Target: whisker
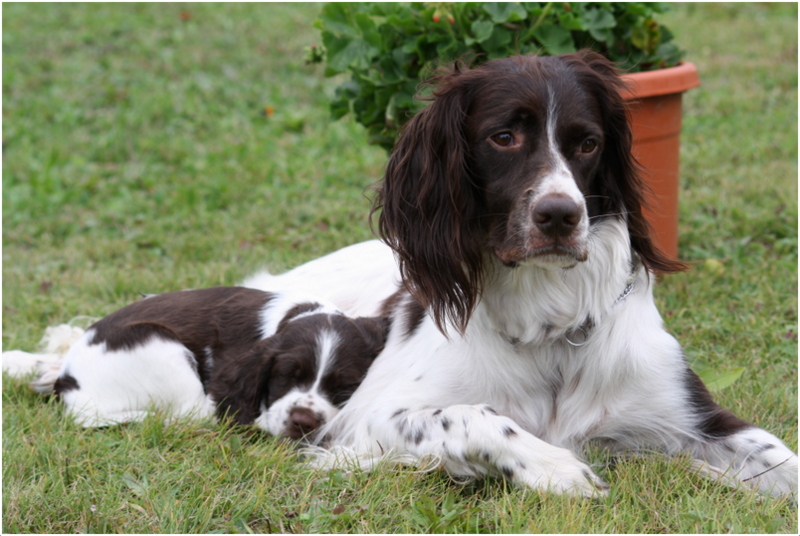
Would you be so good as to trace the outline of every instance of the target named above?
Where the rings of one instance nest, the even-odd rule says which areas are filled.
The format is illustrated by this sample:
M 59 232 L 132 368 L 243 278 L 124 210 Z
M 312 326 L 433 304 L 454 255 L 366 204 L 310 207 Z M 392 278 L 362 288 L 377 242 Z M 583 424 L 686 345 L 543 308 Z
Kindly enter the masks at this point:
M 779 467 L 791 459 L 793 458 L 791 456 L 783 461 L 769 468 L 762 472 L 747 478 L 741 480 L 744 482 L 746 482 L 755 478 L 757 478 Z
M 625 216 L 630 213 L 627 211 L 623 211 L 625 212 L 609 213 L 599 214 L 594 216 L 590 216 L 589 218 L 590 220 L 594 219 L 607 217 L 610 216 Z

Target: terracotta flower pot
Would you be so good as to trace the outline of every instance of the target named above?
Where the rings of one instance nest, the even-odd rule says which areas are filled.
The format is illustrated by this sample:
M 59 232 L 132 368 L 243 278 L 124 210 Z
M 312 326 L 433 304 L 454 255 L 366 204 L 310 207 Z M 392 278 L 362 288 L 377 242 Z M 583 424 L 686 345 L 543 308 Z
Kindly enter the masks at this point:
M 686 90 L 699 86 L 700 82 L 696 67 L 687 62 L 675 67 L 653 71 L 622 75 L 628 86 L 623 95 L 630 106 L 633 135 L 633 154 L 644 169 L 645 179 L 653 194 L 645 214 L 655 233 L 655 244 L 666 254 L 677 259 L 678 245 L 679 153 L 682 109 L 682 95 Z

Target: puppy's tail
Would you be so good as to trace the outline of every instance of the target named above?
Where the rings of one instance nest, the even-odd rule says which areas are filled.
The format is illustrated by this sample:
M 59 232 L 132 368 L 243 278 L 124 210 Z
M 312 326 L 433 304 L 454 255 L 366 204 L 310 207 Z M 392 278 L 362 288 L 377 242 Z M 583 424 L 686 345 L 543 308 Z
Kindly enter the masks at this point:
M 53 354 L 39 354 L 41 359 L 36 362 L 37 375 L 30 383 L 31 389 L 43 395 L 54 394 L 55 384 L 58 378 L 62 362 L 63 355 Z

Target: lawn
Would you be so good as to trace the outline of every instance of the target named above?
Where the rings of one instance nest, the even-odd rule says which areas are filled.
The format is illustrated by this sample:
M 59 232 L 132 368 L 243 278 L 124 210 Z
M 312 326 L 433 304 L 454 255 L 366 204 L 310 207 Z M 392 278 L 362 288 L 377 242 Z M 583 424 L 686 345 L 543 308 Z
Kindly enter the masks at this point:
M 386 154 L 366 144 L 364 130 L 350 120 L 330 121 L 327 105 L 337 81 L 323 78 L 322 67 L 303 65 L 303 49 L 319 40 L 312 23 L 318 4 L 3 4 L 3 349 L 33 350 L 46 327 L 83 315 L 101 317 L 147 293 L 235 283 L 266 265 L 277 272 L 372 236 L 367 218 L 370 186 L 381 177 Z M 82 430 L 63 418 L 57 404 L 34 395 L 23 382 L 3 380 L 3 532 L 670 532 L 797 532 L 797 510 L 786 503 L 727 488 L 688 473 L 689 460 L 654 456 L 609 463 L 599 451 L 586 453 L 613 489 L 607 499 L 588 501 L 511 488 L 498 479 L 459 485 L 442 474 L 384 467 L 372 473 L 316 472 L 302 467 L 291 445 L 255 432 L 206 423 L 165 426 L 158 420 L 101 430 Z M 797 8 L 795 4 L 677 4 L 663 19 L 699 69 L 703 86 L 686 93 L 681 172 L 680 257 L 692 263 L 688 272 L 663 278 L 655 293 L 668 327 L 682 342 L 695 367 L 723 371 L 746 367 L 739 381 L 715 394 L 723 406 L 773 432 L 797 450 Z

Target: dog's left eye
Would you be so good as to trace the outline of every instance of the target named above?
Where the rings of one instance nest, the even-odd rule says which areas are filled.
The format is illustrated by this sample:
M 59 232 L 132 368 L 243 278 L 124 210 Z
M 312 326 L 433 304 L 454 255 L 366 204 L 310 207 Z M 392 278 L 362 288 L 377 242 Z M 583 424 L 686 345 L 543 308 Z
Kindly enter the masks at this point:
M 593 138 L 588 138 L 582 142 L 580 149 L 581 152 L 585 154 L 589 154 L 593 152 L 597 147 L 597 143 Z
M 515 139 L 513 135 L 509 132 L 502 132 L 491 136 L 491 140 L 498 145 L 502 147 L 509 147 L 514 145 Z

